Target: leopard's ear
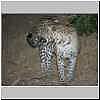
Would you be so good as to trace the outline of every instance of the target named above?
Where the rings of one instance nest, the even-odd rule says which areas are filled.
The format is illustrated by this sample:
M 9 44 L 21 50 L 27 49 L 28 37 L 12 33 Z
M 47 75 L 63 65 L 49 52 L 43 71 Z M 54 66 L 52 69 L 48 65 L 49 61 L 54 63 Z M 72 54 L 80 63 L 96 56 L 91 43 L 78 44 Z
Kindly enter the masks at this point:
M 27 37 L 32 37 L 32 32 L 26 32 L 25 35 Z

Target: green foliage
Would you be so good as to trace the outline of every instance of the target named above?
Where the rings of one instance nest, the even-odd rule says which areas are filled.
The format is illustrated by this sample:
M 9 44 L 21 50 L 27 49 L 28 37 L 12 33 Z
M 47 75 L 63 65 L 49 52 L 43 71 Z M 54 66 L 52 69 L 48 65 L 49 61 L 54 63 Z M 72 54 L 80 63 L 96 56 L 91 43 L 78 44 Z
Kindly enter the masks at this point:
M 84 35 L 82 34 L 89 35 L 93 33 L 93 32 L 97 32 L 98 25 L 97 24 L 98 20 L 97 22 L 98 18 L 97 15 L 93 14 L 95 15 L 92 14 L 90 15 L 74 15 L 70 17 L 70 22 L 72 25 L 73 26 L 74 26 L 79 34 L 80 35 Z

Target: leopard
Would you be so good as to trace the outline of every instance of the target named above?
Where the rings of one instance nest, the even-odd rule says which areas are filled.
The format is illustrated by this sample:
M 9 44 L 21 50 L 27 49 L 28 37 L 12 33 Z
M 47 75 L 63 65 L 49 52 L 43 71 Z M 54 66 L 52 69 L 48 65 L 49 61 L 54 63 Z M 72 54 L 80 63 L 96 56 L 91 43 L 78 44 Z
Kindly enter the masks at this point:
M 49 76 L 52 71 L 52 60 L 54 55 L 56 55 L 56 62 L 59 75 L 58 74 L 60 82 L 61 81 L 65 81 L 66 76 L 67 78 L 70 82 L 71 81 L 75 79 L 75 68 L 79 51 L 79 44 L 78 35 L 75 29 L 70 25 L 63 23 L 58 19 L 57 18 L 49 17 L 50 18 L 45 18 L 41 20 L 40 21 L 38 25 L 34 26 L 30 32 L 27 32 L 26 39 L 29 45 L 34 48 L 38 48 L 39 49 L 39 53 L 41 62 L 40 63 L 41 69 L 43 73 L 48 73 Z M 65 74 L 65 67 L 67 70 L 66 75 Z M 65 61 L 67 61 L 67 63 L 65 66 Z

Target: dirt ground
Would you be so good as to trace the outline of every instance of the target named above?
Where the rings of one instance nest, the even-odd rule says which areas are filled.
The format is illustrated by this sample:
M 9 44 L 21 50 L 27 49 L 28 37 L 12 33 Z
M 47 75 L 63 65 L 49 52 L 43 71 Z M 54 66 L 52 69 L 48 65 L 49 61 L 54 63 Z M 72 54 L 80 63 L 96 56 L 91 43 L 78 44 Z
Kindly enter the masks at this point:
M 53 65 L 53 72 L 50 80 L 47 79 L 41 72 L 40 65 L 40 61 L 39 56 L 38 49 L 34 49 L 28 45 L 28 44 L 25 39 L 25 33 L 31 30 L 32 25 L 36 25 L 39 21 L 38 22 L 39 18 L 43 15 L 2 15 L 2 85 L 13 86 L 96 86 L 97 84 L 97 76 L 98 72 L 97 65 L 97 41 L 97 35 L 98 34 L 94 33 L 89 36 L 79 36 L 80 44 L 81 48 L 76 67 L 76 71 L 75 80 L 70 82 L 66 80 L 65 82 L 60 82 L 58 79 L 58 75 L 56 65 Z

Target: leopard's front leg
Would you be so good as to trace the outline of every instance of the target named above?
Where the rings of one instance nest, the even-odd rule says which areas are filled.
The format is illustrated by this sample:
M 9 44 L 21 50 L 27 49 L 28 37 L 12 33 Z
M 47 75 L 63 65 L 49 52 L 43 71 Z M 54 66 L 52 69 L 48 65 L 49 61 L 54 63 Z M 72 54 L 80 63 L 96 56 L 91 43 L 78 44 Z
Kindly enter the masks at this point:
M 52 50 L 51 46 L 50 46 L 46 44 L 41 46 L 39 51 L 40 51 L 41 67 L 43 73 L 45 73 L 46 77 L 49 79 L 51 79 L 52 67 L 51 69 L 52 65 L 51 67 L 52 55 Z
M 52 44 L 50 43 L 47 44 L 46 56 L 47 60 L 46 58 L 47 71 L 47 75 L 48 79 L 51 79 L 52 73 L 53 68 L 52 70 L 52 64 L 53 52 Z
M 46 46 L 45 45 L 41 45 L 39 48 L 40 56 L 41 63 L 41 67 L 42 73 L 46 73 L 48 69 L 47 68 L 47 61 L 46 50 Z

